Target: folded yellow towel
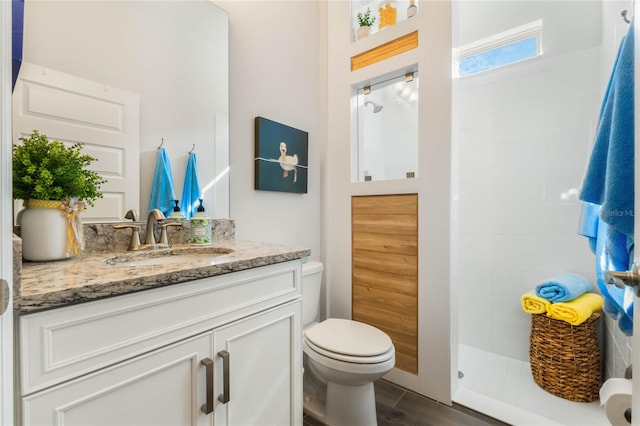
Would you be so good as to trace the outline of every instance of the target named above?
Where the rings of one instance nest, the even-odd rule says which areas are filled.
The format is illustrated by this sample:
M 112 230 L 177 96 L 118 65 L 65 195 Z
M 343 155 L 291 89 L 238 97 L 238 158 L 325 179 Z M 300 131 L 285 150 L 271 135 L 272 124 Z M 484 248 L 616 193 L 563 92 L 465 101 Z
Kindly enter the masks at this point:
M 603 302 L 602 296 L 596 293 L 586 293 L 571 301 L 567 302 L 560 302 L 551 304 L 547 309 L 547 316 L 556 319 L 562 320 L 574 325 L 578 325 L 587 320 L 593 313 L 602 310 Z
M 537 296 L 535 290 L 533 290 L 527 293 L 526 293 L 521 296 L 521 302 L 522 308 L 526 313 L 535 314 L 540 314 L 548 312 L 548 308 L 551 304 L 551 302 L 541 297 Z

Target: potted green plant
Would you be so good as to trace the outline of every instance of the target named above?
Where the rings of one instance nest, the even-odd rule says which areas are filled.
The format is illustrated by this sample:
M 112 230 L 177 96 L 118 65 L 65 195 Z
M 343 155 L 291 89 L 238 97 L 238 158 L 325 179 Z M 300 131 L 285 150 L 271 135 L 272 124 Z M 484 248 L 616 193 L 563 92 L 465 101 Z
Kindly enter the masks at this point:
M 371 12 L 370 8 L 366 7 L 368 8 L 363 12 L 362 11 L 357 13 L 357 20 L 359 26 L 357 30 L 357 38 L 358 40 L 369 35 L 371 31 L 371 28 L 375 22 L 376 18 Z
M 68 146 L 58 141 L 48 139 L 46 135 L 34 130 L 30 136 L 19 138 L 22 143 L 13 145 L 12 171 L 13 189 L 13 198 L 23 200 L 25 208 L 19 214 L 19 222 L 22 241 L 23 258 L 27 260 L 40 261 L 63 259 L 80 253 L 83 246 L 81 216 L 85 204 L 93 206 L 95 200 L 103 197 L 99 189 L 106 180 L 96 173 L 86 168 L 97 159 L 81 152 L 83 144 L 78 143 Z

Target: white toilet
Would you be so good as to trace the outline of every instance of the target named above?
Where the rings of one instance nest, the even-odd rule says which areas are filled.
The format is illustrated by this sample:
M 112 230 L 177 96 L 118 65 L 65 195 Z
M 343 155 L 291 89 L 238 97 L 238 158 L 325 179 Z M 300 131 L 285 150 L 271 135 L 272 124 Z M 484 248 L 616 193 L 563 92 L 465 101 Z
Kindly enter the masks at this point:
M 364 426 L 377 425 L 373 381 L 382 377 L 395 366 L 395 349 L 389 336 L 375 327 L 356 321 L 332 318 L 318 323 L 321 281 L 323 269 L 322 262 L 310 261 L 302 265 L 303 323 L 303 343 L 305 387 L 304 403 L 305 411 L 325 424 L 332 426 Z

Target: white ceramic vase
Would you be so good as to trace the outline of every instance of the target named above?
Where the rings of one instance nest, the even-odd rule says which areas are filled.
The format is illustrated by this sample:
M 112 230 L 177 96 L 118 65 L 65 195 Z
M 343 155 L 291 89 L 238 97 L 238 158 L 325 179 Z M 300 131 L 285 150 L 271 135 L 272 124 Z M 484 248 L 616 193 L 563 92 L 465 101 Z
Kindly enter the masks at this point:
M 369 35 L 371 31 L 371 27 L 367 26 L 359 26 L 356 33 L 357 39 L 358 40 L 359 40 Z
M 61 208 L 39 207 L 31 204 L 43 204 L 42 199 L 37 203 L 28 203 L 24 210 L 20 212 L 18 220 L 21 234 L 23 259 L 31 261 L 48 261 L 66 259 L 74 255 L 68 252 L 68 221 L 64 214 L 64 210 Z M 44 201 L 44 203 L 57 203 L 54 201 Z M 57 202 L 61 207 L 63 202 Z

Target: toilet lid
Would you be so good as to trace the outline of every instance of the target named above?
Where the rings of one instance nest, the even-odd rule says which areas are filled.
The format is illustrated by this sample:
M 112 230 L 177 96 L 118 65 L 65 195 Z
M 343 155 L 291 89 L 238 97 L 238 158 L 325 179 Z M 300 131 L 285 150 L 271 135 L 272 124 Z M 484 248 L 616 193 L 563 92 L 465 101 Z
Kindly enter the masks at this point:
M 367 324 L 355 321 L 342 319 L 332 318 L 324 321 L 311 328 L 305 332 L 306 339 L 314 345 L 327 351 L 334 353 L 360 357 L 371 357 L 387 353 L 392 347 L 392 342 L 388 335 L 380 330 Z

